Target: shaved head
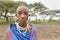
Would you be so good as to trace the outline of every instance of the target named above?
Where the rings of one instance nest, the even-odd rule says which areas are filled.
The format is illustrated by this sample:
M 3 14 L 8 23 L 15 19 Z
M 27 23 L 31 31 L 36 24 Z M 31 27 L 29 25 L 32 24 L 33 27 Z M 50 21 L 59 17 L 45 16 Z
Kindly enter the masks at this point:
M 28 12 L 29 12 L 29 11 L 28 7 L 24 6 L 19 6 L 16 11 L 17 12 L 18 12 L 23 9 Z

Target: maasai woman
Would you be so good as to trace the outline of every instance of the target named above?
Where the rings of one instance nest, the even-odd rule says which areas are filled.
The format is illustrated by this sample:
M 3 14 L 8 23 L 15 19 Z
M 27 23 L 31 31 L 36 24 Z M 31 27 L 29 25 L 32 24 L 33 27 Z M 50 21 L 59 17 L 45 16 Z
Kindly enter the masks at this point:
M 19 6 L 16 11 L 16 16 L 18 19 L 18 23 L 16 24 L 10 24 L 6 34 L 6 39 L 4 40 L 37 40 L 36 35 L 36 30 L 35 26 L 32 25 L 27 23 L 28 18 L 29 16 L 28 12 L 29 12 L 28 8 L 25 6 Z

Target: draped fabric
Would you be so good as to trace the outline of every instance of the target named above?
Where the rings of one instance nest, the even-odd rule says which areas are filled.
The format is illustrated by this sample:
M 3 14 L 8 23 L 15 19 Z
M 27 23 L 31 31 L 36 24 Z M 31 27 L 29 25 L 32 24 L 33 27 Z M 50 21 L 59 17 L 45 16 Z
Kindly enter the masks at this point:
M 37 40 L 36 35 L 36 28 L 33 26 L 32 25 L 31 32 L 27 31 L 26 32 L 24 35 L 19 32 L 16 26 L 16 24 L 10 24 L 6 34 L 6 36 L 5 40 Z M 26 30 L 21 30 L 19 31 L 24 32 Z

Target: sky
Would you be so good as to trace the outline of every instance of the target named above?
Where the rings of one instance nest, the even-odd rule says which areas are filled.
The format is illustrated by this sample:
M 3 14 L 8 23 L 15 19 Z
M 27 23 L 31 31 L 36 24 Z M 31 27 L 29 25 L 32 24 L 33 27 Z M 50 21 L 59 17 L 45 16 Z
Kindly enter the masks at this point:
M 36 2 L 40 2 L 44 5 L 51 10 L 55 10 L 56 9 L 60 10 L 60 0 L 20 0 L 21 2 L 22 1 L 29 3 L 28 4 Z M 20 1 L 19 0 L 14 0 L 17 1 Z

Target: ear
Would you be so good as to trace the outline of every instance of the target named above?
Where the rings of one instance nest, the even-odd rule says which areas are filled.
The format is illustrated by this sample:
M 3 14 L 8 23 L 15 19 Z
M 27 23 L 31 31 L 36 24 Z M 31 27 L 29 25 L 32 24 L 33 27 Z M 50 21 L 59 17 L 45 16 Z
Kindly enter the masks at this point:
M 14 15 L 17 17 L 17 14 Z
M 18 20 L 17 14 L 15 14 L 15 16 Z
M 30 14 L 29 15 L 30 17 Z
M 17 14 L 14 15 L 17 17 Z

